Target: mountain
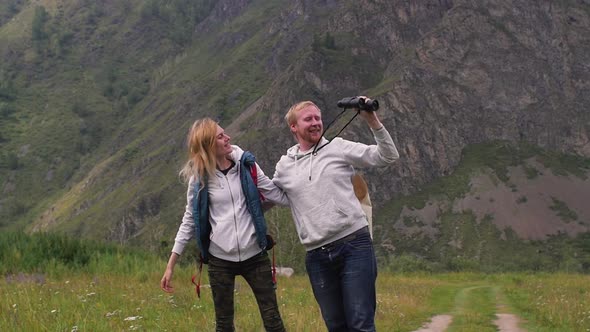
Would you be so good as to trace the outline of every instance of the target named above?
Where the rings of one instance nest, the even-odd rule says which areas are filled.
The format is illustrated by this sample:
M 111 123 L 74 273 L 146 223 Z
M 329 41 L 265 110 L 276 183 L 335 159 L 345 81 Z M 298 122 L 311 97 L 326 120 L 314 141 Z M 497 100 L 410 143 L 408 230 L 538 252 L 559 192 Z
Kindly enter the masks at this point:
M 360 94 L 376 97 L 382 106 L 378 113 L 400 150 L 400 162 L 387 168 L 364 170 L 375 206 L 380 237 L 375 239 L 384 256 L 408 251 L 435 260 L 428 252 L 468 252 L 447 222 L 483 227 L 490 222 L 489 234 L 500 244 L 512 235 L 521 242 L 543 240 L 565 233 L 572 237 L 588 232 L 590 210 L 580 199 L 587 194 L 590 151 L 589 131 L 590 79 L 590 2 L 586 0 L 552 1 L 374 1 L 256 1 L 122 0 L 118 1 L 62 0 L 5 0 L 0 6 L 0 186 L 0 226 L 6 229 L 65 232 L 74 235 L 132 244 L 154 249 L 170 243 L 183 211 L 185 187 L 176 175 L 185 158 L 185 135 L 192 121 L 205 115 L 218 119 L 236 143 L 254 152 L 266 173 L 272 175 L 275 162 L 293 142 L 282 117 L 290 105 L 301 100 L 314 100 L 322 108 L 325 122 L 337 115 L 337 99 Z M 356 120 L 341 135 L 350 139 L 372 143 L 367 126 Z M 456 187 L 447 184 L 459 180 Z

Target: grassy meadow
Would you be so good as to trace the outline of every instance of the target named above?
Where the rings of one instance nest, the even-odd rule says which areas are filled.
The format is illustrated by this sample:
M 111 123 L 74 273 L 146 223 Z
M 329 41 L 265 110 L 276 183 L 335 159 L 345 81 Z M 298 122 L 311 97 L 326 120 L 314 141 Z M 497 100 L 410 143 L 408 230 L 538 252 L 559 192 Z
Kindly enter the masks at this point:
M 30 237 L 0 235 L 0 299 L 0 331 L 125 331 L 129 330 L 152 331 L 214 331 L 214 310 L 206 272 L 203 276 L 201 300 L 197 298 L 190 279 L 196 267 L 186 258 L 176 267 L 174 279 L 175 292 L 169 295 L 158 288 L 166 262 L 164 258 L 142 252 L 79 242 L 63 237 L 34 236 Z M 377 285 L 378 293 L 377 329 L 381 331 L 413 331 L 418 329 L 434 315 L 441 314 L 453 315 L 453 321 L 447 331 L 496 331 L 493 321 L 496 313 L 514 313 L 523 320 L 521 327 L 531 331 L 590 331 L 590 276 L 578 274 L 485 274 L 475 273 L 399 274 L 388 272 L 379 274 Z M 277 291 L 282 316 L 289 331 L 326 331 L 306 275 L 297 275 L 291 278 L 279 277 Z M 263 331 L 262 324 L 253 295 L 243 279 L 238 278 L 235 295 L 236 327 L 238 331 Z M 75 257 L 89 256 L 77 261 L 67 251 L 81 253 Z M 64 248 L 62 257 L 53 251 L 60 246 Z M 33 257 L 37 258 L 34 265 L 24 263 Z

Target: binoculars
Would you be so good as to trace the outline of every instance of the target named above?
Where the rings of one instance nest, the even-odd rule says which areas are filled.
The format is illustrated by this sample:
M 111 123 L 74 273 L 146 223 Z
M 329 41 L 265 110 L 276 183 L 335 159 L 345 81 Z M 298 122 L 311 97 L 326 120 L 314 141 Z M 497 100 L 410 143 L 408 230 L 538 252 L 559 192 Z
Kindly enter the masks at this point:
M 341 99 L 336 105 L 340 108 L 353 108 L 365 111 L 373 112 L 379 110 L 379 104 L 377 100 L 372 100 L 364 97 L 360 97 L 356 96 L 357 97 L 349 97 Z

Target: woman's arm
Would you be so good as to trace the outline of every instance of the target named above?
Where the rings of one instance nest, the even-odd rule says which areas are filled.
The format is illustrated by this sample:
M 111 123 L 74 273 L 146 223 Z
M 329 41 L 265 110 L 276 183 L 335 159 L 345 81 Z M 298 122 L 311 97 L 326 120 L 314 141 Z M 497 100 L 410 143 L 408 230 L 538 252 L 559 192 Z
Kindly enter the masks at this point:
M 194 233 L 194 223 L 192 205 L 192 199 L 194 195 L 194 190 L 195 182 L 193 177 L 189 181 L 187 193 L 187 202 L 181 225 L 180 225 L 176 236 L 174 245 L 164 274 L 161 280 L 160 287 L 166 292 L 173 292 L 173 288 L 171 283 L 175 265 L 178 258 L 183 251 L 186 244 L 192 237 Z
M 194 194 L 194 187 L 197 182 L 192 177 L 189 181 L 187 193 L 187 202 L 185 208 L 185 212 L 183 216 L 182 220 L 175 238 L 175 243 L 171 251 L 181 255 L 183 251 L 186 244 L 191 240 L 194 235 L 194 229 L 195 227 L 193 215 L 193 209 L 192 202 Z
M 162 278 L 160 283 L 161 289 L 165 291 L 166 292 L 171 293 L 173 292 L 172 279 L 175 265 L 177 260 L 179 256 L 176 252 L 172 252 L 169 259 L 165 272 Z
M 267 177 L 257 163 L 256 165 L 257 169 L 258 184 L 258 188 L 264 197 L 266 201 L 276 204 L 284 206 L 289 206 L 289 201 L 287 195 L 279 188 L 273 183 L 271 179 Z

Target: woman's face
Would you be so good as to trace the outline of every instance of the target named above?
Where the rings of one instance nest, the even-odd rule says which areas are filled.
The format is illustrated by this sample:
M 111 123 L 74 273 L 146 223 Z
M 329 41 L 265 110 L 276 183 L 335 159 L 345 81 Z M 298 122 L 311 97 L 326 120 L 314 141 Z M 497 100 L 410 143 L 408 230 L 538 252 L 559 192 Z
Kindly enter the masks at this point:
M 221 128 L 218 124 L 217 128 L 216 137 L 216 155 L 217 157 L 221 157 L 226 156 L 232 152 L 232 148 L 230 144 L 230 136 L 228 136 L 225 132 L 223 128 Z

